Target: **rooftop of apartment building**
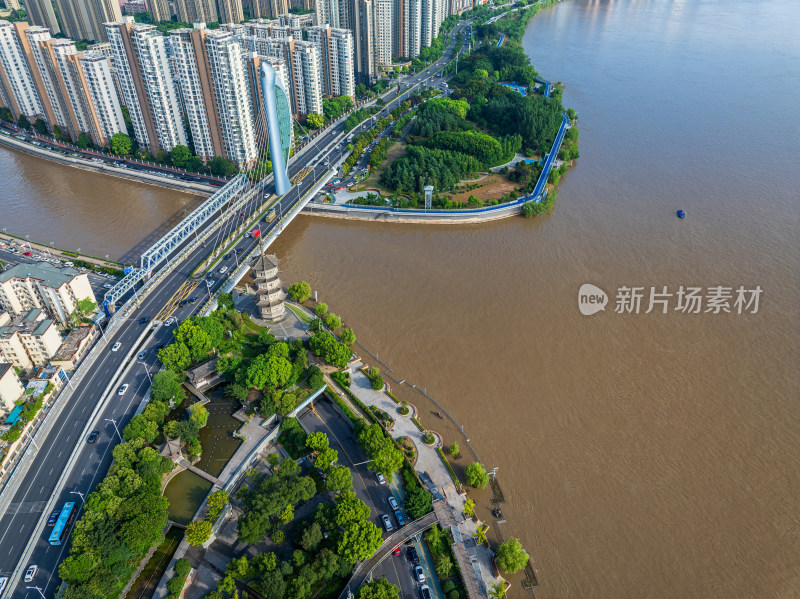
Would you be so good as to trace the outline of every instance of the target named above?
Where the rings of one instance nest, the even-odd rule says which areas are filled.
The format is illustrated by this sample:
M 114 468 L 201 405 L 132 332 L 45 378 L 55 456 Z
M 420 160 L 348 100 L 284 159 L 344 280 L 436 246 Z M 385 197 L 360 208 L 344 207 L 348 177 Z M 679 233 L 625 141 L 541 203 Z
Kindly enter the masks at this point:
M 79 325 L 71 330 L 69 334 L 64 339 L 56 354 L 53 356 L 52 361 L 67 361 L 72 359 L 79 350 L 84 342 L 92 333 L 94 325 Z
M 31 335 L 43 335 L 54 322 L 52 319 L 44 318 L 44 314 L 42 309 L 37 308 L 18 315 L 12 319 L 4 312 L 0 313 L 0 338 L 7 338 L 18 332 L 22 334 Z
M 13 368 L 12 364 L 3 362 L 0 362 L 0 380 L 4 378 L 8 373 L 8 372 L 13 370 Z
M 0 273 L 0 283 L 7 282 L 13 278 L 24 279 L 30 278 L 35 279 L 45 286 L 57 289 L 70 282 L 77 276 L 83 274 L 74 268 L 64 267 L 59 268 L 47 262 L 39 262 L 37 263 L 20 263 Z

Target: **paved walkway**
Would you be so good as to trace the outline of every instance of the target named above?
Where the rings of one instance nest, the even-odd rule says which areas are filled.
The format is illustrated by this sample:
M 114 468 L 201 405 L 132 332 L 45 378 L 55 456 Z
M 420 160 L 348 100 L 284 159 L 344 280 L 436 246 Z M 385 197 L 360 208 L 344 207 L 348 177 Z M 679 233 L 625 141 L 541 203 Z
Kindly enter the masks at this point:
M 287 305 L 284 316 L 279 322 L 272 322 L 263 320 L 254 315 L 258 313 L 255 301 L 255 296 L 248 293 L 239 295 L 234 302 L 237 310 L 248 313 L 253 323 L 260 326 L 268 328 L 273 335 L 280 340 L 285 338 L 291 340 L 307 337 L 309 327 L 302 322 Z
M 367 376 L 358 369 L 363 365 L 359 362 L 354 362 L 351 366 L 351 390 L 364 404 L 378 407 L 391 415 L 396 420 L 392 432 L 393 437 L 406 436 L 411 439 L 417 450 L 416 470 L 426 475 L 448 503 L 452 510 L 456 525 L 452 528 L 456 544 L 463 543 L 463 555 L 472 565 L 481 595 L 486 596 L 488 587 L 493 583 L 501 580 L 493 575 L 490 561 L 491 553 L 483 547 L 476 544 L 472 535 L 477 531 L 477 524 L 463 516 L 465 497 L 459 494 L 444 463 L 436 450 L 436 446 L 427 446 L 422 440 L 423 434 L 411 420 L 411 414 L 403 416 L 398 413 L 398 405 L 383 392 L 373 390 Z

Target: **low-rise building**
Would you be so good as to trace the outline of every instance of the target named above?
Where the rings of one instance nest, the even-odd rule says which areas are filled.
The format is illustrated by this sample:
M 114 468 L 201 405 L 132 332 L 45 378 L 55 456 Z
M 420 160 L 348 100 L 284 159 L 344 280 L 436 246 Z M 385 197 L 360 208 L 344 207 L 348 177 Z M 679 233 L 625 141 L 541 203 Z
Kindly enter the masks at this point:
M 12 364 L 8 363 L 0 362 L 0 414 L 4 415 L 9 413 L 14 409 L 16 400 L 23 395 L 24 389 Z
M 78 302 L 85 299 L 97 302 L 86 274 L 71 268 L 58 268 L 46 261 L 33 264 L 21 263 L 0 273 L 0 307 L 14 315 L 36 308 L 44 308 L 53 319 L 63 325 L 67 325 L 71 322 L 70 315 L 78 309 Z
M 42 308 L 34 308 L 11 319 L 7 313 L 0 313 L 0 359 L 26 371 L 30 371 L 37 365 L 47 364 L 51 357 L 55 355 L 61 344 L 61 337 L 54 321 L 46 316 Z
M 31 398 L 35 398 L 45 394 L 50 394 L 59 390 L 67 381 L 67 374 L 60 366 L 40 366 L 34 373 L 33 377 L 26 386 L 25 393 L 26 397 Z
M 69 371 L 73 370 L 90 349 L 93 342 L 99 334 L 99 329 L 93 325 L 82 324 L 72 329 L 64 339 L 59 349 L 50 360 L 50 365 L 57 366 Z

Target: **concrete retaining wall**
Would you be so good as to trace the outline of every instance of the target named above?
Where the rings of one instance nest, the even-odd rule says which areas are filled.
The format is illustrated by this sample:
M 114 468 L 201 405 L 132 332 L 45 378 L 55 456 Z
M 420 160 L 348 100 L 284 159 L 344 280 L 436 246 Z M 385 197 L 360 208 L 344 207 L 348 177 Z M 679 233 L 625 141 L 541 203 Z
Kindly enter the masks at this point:
M 386 208 L 372 208 L 337 205 L 308 204 L 303 210 L 304 214 L 344 219 L 349 219 L 376 222 L 441 224 L 479 223 L 522 215 L 522 202 L 517 201 L 508 204 L 473 210 L 453 211 L 445 211 L 433 210 L 428 212 Z

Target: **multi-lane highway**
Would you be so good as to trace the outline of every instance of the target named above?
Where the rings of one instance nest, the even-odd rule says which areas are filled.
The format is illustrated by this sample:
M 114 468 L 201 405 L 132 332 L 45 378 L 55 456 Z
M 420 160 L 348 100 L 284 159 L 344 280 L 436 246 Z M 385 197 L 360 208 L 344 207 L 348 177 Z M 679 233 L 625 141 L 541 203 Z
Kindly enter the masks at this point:
M 28 469 L 16 473 L 17 480 L 7 508 L 0 518 L 0 576 L 9 576 L 14 587 L 9 586 L 2 597 L 39 598 L 39 592 L 25 586 L 39 587 L 49 598 L 58 584 L 57 565 L 67 554 L 69 544 L 50 546 L 40 524 L 45 507 L 62 481 L 63 490 L 54 502 L 58 508 L 66 501 L 81 501 L 104 476 L 112 460 L 111 449 L 119 441 L 114 423 L 120 431 L 136 411 L 146 394 L 150 377 L 158 368 L 155 348 L 172 340 L 172 328 L 159 326 L 132 352 L 134 345 L 145 329 L 154 323 L 140 324 L 138 319 L 145 317 L 153 318 L 181 291 L 194 270 L 212 250 L 210 243 L 196 248 L 168 274 L 119 328 L 99 342 L 103 345 L 89 371 L 74 386 L 74 390 L 48 433 L 39 440 L 39 449 Z M 345 136 L 342 120 L 314 139 L 294 159 L 289 168 L 290 179 L 306 168 L 308 173 L 275 204 L 279 214 L 286 214 L 328 170 L 327 162 L 331 165 L 340 163 L 343 157 Z M 452 43 L 444 57 L 423 71 L 407 79 L 403 85 L 403 94 L 387 103 L 387 111 L 392 111 L 417 86 L 424 83 L 450 59 Z M 124 373 L 109 392 L 113 396 L 95 420 L 102 435 L 95 444 L 87 444 L 82 434 L 92 414 L 118 370 L 124 367 Z M 179 321 L 193 315 L 202 303 L 205 286 L 200 286 L 200 301 L 177 308 L 174 314 Z M 36 564 L 39 570 L 31 583 L 22 583 L 20 574 L 30 564 Z M 256 246 L 258 240 L 247 238 L 238 243 L 244 255 Z M 280 219 L 269 224 L 261 223 L 262 236 L 270 233 L 274 227 L 282 226 Z M 80 451 L 72 471 L 65 472 L 75 447 Z M 129 383 L 128 391 L 120 397 L 116 392 L 118 384 Z M 136 360 L 136 354 L 144 349 L 147 353 L 143 361 Z M 26 556 L 29 540 L 35 541 L 30 555 Z M 275 192 L 270 184 L 264 190 L 265 194 Z M 247 216 L 258 207 L 251 202 Z M 117 352 L 110 349 L 118 342 L 122 345 Z M 453 31 L 457 36 L 462 24 Z

